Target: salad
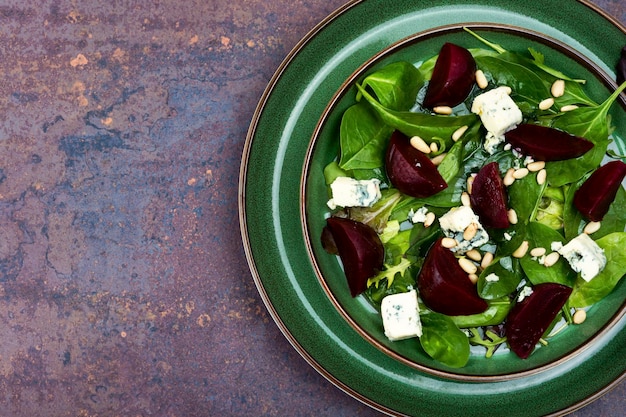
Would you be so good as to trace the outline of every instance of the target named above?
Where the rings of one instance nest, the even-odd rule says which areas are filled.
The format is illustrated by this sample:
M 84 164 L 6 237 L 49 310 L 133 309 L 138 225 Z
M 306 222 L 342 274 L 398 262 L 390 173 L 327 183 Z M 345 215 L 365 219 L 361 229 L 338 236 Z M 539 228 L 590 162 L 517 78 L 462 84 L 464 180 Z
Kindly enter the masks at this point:
M 356 103 L 343 113 L 339 134 L 340 154 L 324 170 L 331 212 L 321 237 L 326 252 L 340 257 L 352 297 L 364 297 L 381 312 L 381 325 L 390 341 L 417 337 L 425 353 L 449 367 L 462 367 L 469 361 L 471 345 L 484 346 L 486 358 L 507 347 L 523 360 L 566 326 L 582 324 L 590 307 L 612 292 L 626 273 L 626 192 L 622 184 L 626 173 L 625 158 L 610 149 L 612 128 L 608 111 L 626 86 L 626 81 L 602 103 L 597 103 L 584 92 L 585 80 L 573 79 L 544 62 L 544 56 L 531 48 L 525 53 L 509 51 L 465 29 L 486 47 L 471 49 L 445 42 L 438 55 L 417 66 L 403 61 L 391 63 L 364 77 L 357 85 Z

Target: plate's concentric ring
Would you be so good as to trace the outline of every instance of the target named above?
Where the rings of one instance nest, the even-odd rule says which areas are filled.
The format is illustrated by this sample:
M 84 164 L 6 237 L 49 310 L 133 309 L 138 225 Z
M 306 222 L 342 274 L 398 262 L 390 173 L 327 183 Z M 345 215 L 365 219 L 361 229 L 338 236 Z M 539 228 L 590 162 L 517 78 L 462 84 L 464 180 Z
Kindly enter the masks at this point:
M 391 357 L 375 347 L 350 326 L 333 305 L 320 284 L 310 261 L 300 222 L 300 197 L 301 175 L 309 141 L 326 106 L 344 81 L 372 56 L 409 35 L 436 27 L 472 21 L 513 25 L 545 34 L 572 47 L 595 62 L 608 74 L 612 74 L 621 48 L 626 42 L 626 30 L 616 20 L 585 1 L 566 0 L 555 2 L 532 0 L 513 2 L 505 0 L 394 1 L 378 0 L 355 0 L 336 11 L 314 28 L 289 54 L 270 81 L 253 116 L 244 148 L 240 173 L 239 214 L 245 253 L 261 297 L 281 330 L 299 353 L 328 380 L 360 401 L 390 415 L 437 416 L 493 415 L 494 408 L 509 416 L 563 415 L 587 404 L 626 378 L 626 320 L 622 319 L 574 359 L 540 373 L 502 382 L 469 383 L 445 379 L 422 372 Z

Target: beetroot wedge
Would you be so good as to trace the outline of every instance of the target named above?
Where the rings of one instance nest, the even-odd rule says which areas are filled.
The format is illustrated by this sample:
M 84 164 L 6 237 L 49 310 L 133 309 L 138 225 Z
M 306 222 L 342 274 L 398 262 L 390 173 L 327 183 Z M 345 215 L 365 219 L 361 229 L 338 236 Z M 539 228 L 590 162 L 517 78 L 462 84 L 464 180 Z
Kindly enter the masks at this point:
M 607 163 L 594 171 L 591 175 L 576 192 L 574 196 L 573 203 L 583 216 L 592 221 L 601 221 L 608 211 L 611 204 L 614 200 L 623 180 L 626 175 L 626 164 L 618 160 Z
M 446 188 L 447 184 L 438 171 L 437 168 L 425 154 L 411 146 L 409 138 L 399 131 L 395 131 L 391 136 L 389 145 L 387 149 L 385 165 L 388 177 L 393 186 L 405 194 L 418 198 L 424 198 L 433 195 Z
M 428 252 L 417 280 L 417 285 L 420 296 L 426 305 L 433 311 L 452 316 L 477 314 L 485 311 L 488 307 L 487 301 L 479 297 L 475 285 L 471 283 L 467 273 L 463 271 L 453 253 L 441 245 L 441 238 L 433 244 Z
M 436 106 L 448 106 L 453 107 L 464 101 L 470 93 L 475 81 L 476 64 L 474 59 L 470 52 L 466 49 L 451 43 L 445 43 L 442 47 L 434 67 L 432 76 L 423 101 L 423 107 L 431 109 Z
M 593 143 L 585 139 L 554 128 L 532 124 L 520 124 L 515 128 L 505 133 L 505 140 L 512 145 L 513 148 L 520 150 L 523 154 L 531 156 L 536 160 L 545 161 L 555 161 L 575 158 L 584 154 L 594 146 Z
M 509 228 L 509 223 L 507 209 L 507 197 L 506 190 L 499 172 L 499 166 L 497 162 L 491 162 L 480 169 L 474 180 L 470 197 L 470 202 L 474 211 L 479 217 L 481 224 L 486 227 L 495 228 Z
M 531 354 L 537 344 L 567 300 L 573 290 L 569 287 L 555 283 L 542 283 L 533 287 L 532 293 L 514 306 L 508 314 L 505 325 L 505 332 L 510 349 L 520 358 L 525 359 Z
M 377 274 L 383 268 L 384 254 L 384 249 L 379 237 L 372 228 L 362 223 L 347 218 L 331 217 L 327 219 L 327 229 L 329 230 L 343 265 L 351 295 L 355 297 L 367 288 L 367 280 Z

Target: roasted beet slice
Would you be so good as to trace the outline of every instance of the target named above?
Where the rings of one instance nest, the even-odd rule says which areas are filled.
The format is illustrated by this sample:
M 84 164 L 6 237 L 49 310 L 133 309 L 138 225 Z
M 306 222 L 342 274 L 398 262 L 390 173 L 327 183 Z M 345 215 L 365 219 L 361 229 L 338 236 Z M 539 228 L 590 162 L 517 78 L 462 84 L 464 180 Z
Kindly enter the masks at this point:
M 470 280 L 467 273 L 463 271 L 453 253 L 441 245 L 441 238 L 433 244 L 428 252 L 417 280 L 417 285 L 420 296 L 426 305 L 433 311 L 452 316 L 478 314 L 489 308 L 487 302 L 478 296 L 476 287 Z
M 533 287 L 532 293 L 516 304 L 508 314 L 505 324 L 505 332 L 510 349 L 520 358 L 525 359 L 531 354 L 539 340 L 541 338 L 566 302 L 572 291 L 570 287 L 555 283 L 542 283 Z
M 392 135 L 387 149 L 385 162 L 387 175 L 392 185 L 405 194 L 418 198 L 424 198 L 433 195 L 446 188 L 447 184 L 438 171 L 437 168 L 425 154 L 411 146 L 409 138 L 399 131 L 395 131 Z
M 585 139 L 554 128 L 532 124 L 520 124 L 515 128 L 505 133 L 505 138 L 507 142 L 511 144 L 513 148 L 520 150 L 523 154 L 531 156 L 536 160 L 545 161 L 555 161 L 575 158 L 584 154 L 594 146 L 593 143 Z
M 352 297 L 355 297 L 367 288 L 367 280 L 377 274 L 383 267 L 384 255 L 384 249 L 379 237 L 371 227 L 348 218 L 330 217 L 327 221 L 327 229 L 331 235 L 342 262 Z
M 507 209 L 507 197 L 505 187 L 499 172 L 499 166 L 497 162 L 491 162 L 480 169 L 473 182 L 470 197 L 470 202 L 474 211 L 479 217 L 481 224 L 486 227 L 495 228 L 509 228 L 509 223 Z
M 423 101 L 423 106 L 431 109 L 436 106 L 448 106 L 453 107 L 464 101 L 470 93 L 475 81 L 476 64 L 474 58 L 467 49 L 451 43 L 445 43 L 442 47 L 434 67 L 432 76 Z
M 592 173 L 592 174 L 575 193 L 573 203 L 583 216 L 592 221 L 600 221 L 608 211 L 611 204 L 614 200 L 623 180 L 626 175 L 626 164 L 617 160 L 608 163 L 602 166 Z

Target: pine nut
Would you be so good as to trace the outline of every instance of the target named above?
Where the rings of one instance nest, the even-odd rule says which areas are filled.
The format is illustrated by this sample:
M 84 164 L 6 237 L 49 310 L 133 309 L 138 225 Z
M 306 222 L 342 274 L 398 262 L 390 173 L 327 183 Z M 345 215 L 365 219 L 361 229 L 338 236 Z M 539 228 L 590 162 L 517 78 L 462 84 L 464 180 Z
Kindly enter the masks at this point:
M 444 115 L 448 115 L 452 114 L 452 108 L 448 106 L 435 106 L 433 109 L 434 112 L 438 114 Z
M 542 247 L 537 247 L 535 248 L 534 248 L 529 252 L 532 257 L 540 257 L 546 254 L 546 249 Z
M 561 79 L 557 79 L 552 85 L 551 88 L 551 93 L 553 97 L 562 97 L 565 91 L 565 81 Z
M 455 142 L 457 142 L 463 135 L 468 129 L 468 125 L 464 125 L 457 129 L 452 135 L 452 140 Z
M 478 275 L 474 273 L 475 274 L 468 274 L 468 276 L 470 280 L 473 284 L 476 284 L 478 281 Z
M 547 110 L 553 106 L 554 104 L 554 98 L 550 97 L 551 98 L 547 98 L 541 101 L 538 106 L 540 110 Z
M 503 179 L 503 183 L 505 186 L 509 186 L 512 185 L 515 180 L 515 178 L 513 175 L 515 171 L 515 169 L 511 168 L 509 168 L 506 173 Z
M 458 244 L 456 240 L 452 238 L 446 237 L 444 238 L 442 238 L 441 243 L 442 246 L 449 249 L 454 247 Z
M 437 152 L 438 150 L 438 146 L 436 142 L 432 142 L 430 145 L 430 150 L 433 152 Z
M 469 250 L 471 251 L 466 252 L 466 256 L 472 260 L 477 262 L 481 261 L 482 257 L 481 253 L 477 250 L 475 249 Z
M 576 324 L 582 324 L 586 319 L 586 311 L 581 309 L 577 310 L 576 311 L 572 317 L 573 323 Z
M 551 252 L 550 254 L 546 255 L 543 262 L 544 266 L 549 267 L 553 266 L 559 260 L 560 256 L 558 252 Z
M 435 220 L 436 217 L 434 213 L 432 212 L 428 212 L 425 217 L 426 217 L 423 224 L 426 228 L 432 225 Z
M 530 163 L 525 167 L 531 172 L 535 172 L 540 171 L 540 170 L 545 168 L 545 162 L 543 161 L 537 161 Z
M 566 105 L 560 108 L 561 112 L 566 112 L 574 110 L 578 108 L 580 108 L 576 105 L 570 104 L 572 105 Z
M 536 177 L 537 182 L 539 185 L 543 185 L 545 183 L 547 175 L 547 171 L 545 169 L 541 169 L 537 174 L 537 179 Z
M 474 238 L 476 234 L 478 229 L 476 223 L 472 223 L 466 227 L 463 233 L 463 239 L 468 241 Z
M 488 85 L 488 81 L 483 71 L 479 69 L 475 72 L 475 79 L 477 84 L 480 89 L 485 89 Z
M 514 209 L 510 209 L 507 211 L 507 215 L 509 222 L 510 223 L 514 225 L 518 223 L 518 217 L 516 212 Z
M 521 179 L 528 175 L 529 174 L 529 170 L 526 168 L 520 168 L 516 170 L 512 174 L 515 179 Z
M 459 266 L 468 274 L 475 274 L 477 271 L 477 266 L 470 260 L 466 258 L 463 257 L 458 259 Z
M 512 91 L 512 89 L 508 86 L 500 86 L 502 87 L 498 87 L 501 88 L 507 95 L 511 95 Z
M 513 252 L 512 256 L 516 258 L 521 258 L 525 256 L 529 248 L 529 242 L 527 241 L 523 241 L 517 249 Z
M 467 192 L 463 192 L 461 196 L 461 202 L 463 206 L 465 206 L 469 207 L 471 204 L 470 197 L 468 193 Z
M 481 268 L 485 269 L 486 268 L 491 264 L 494 258 L 494 257 L 493 253 L 489 252 L 486 252 L 483 257 L 480 266 L 481 264 Z
M 467 189 L 467 193 L 470 194 L 472 193 L 472 188 L 475 177 L 474 175 L 470 175 L 467 179 L 467 183 L 466 187 Z
M 587 224 L 583 230 L 585 234 L 592 234 L 596 232 L 600 229 L 601 225 L 601 223 L 599 222 L 594 222 L 592 221 Z
M 430 147 L 421 137 L 417 136 L 413 136 L 412 138 L 411 136 L 410 142 L 411 146 L 420 151 L 426 154 L 430 153 L 431 151 Z
M 445 153 L 443 153 L 436 156 L 431 159 L 431 162 L 436 166 L 440 165 L 443 160 L 447 154 Z

